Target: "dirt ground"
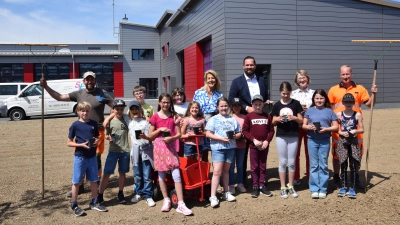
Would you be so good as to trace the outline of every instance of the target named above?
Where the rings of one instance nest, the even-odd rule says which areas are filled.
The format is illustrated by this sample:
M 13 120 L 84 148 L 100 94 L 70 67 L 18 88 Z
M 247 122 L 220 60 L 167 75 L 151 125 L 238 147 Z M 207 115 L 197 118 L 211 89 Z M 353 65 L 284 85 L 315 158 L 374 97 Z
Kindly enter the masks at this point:
M 116 175 L 111 177 L 109 186 L 104 195 L 108 212 L 98 212 L 89 209 L 88 205 L 91 198 L 87 182 L 85 193 L 79 196 L 78 203 L 86 210 L 86 216 L 80 217 L 73 216 L 70 206 L 70 200 L 65 197 L 65 193 L 70 189 L 73 156 L 72 151 L 66 144 L 68 128 L 76 118 L 45 119 L 45 198 L 42 200 L 41 161 L 41 120 L 32 120 L 0 123 L 0 170 L 2 174 L 0 178 L 0 223 L 7 224 L 108 224 L 115 223 L 126 224 L 130 223 L 143 224 L 333 224 L 400 224 L 400 176 L 398 166 L 400 154 L 396 145 L 400 137 L 398 130 L 400 123 L 396 118 L 400 113 L 400 109 L 374 110 L 369 164 L 369 178 L 368 191 L 358 190 L 356 200 L 336 197 L 337 190 L 333 190 L 331 179 L 327 198 L 322 200 L 311 199 L 306 178 L 301 178 L 301 185 L 296 188 L 300 197 L 284 199 L 279 197 L 278 160 L 274 141 L 273 140 L 267 162 L 268 188 L 275 193 L 273 197 L 260 196 L 257 200 L 250 197 L 250 192 L 237 195 L 237 201 L 232 203 L 221 201 L 219 208 L 211 208 L 208 200 L 201 202 L 194 199 L 187 199 L 186 203 L 195 215 L 186 217 L 172 209 L 169 213 L 161 213 L 162 200 L 157 199 L 155 207 L 148 207 L 144 200 L 136 204 L 131 204 L 133 179 L 130 171 L 124 193 L 130 203 L 123 205 L 117 203 L 116 196 L 118 191 Z M 369 124 L 369 111 L 364 111 L 365 127 Z M 305 173 L 305 160 L 302 154 L 301 175 Z M 365 158 L 360 173 L 363 178 L 365 172 Z M 105 150 L 103 163 L 107 155 Z

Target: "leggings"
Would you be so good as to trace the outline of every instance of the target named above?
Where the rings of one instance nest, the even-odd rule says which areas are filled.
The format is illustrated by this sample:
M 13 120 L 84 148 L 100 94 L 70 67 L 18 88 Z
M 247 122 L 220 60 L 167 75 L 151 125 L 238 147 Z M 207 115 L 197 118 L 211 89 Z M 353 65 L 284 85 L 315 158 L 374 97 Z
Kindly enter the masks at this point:
M 347 149 L 348 151 L 348 157 L 341 165 L 341 174 L 340 176 L 342 180 L 342 188 L 345 188 L 349 187 L 354 189 L 355 188 L 356 176 L 356 165 L 357 161 L 353 158 L 352 153 L 351 145 L 348 145 Z M 350 167 L 350 182 L 348 187 L 347 185 L 347 173 L 348 163 Z
M 180 172 L 179 168 L 176 168 L 170 171 L 172 171 L 172 176 L 175 183 L 180 183 L 181 181 Z M 166 171 L 158 171 L 158 175 L 160 180 L 165 180 L 166 176 Z
M 281 173 L 285 173 L 286 171 L 286 166 L 290 167 L 288 168 L 289 172 L 295 172 L 296 155 L 297 153 L 298 137 L 296 136 L 294 137 L 276 137 L 276 145 L 278 153 L 279 161 L 279 167 L 278 171 Z

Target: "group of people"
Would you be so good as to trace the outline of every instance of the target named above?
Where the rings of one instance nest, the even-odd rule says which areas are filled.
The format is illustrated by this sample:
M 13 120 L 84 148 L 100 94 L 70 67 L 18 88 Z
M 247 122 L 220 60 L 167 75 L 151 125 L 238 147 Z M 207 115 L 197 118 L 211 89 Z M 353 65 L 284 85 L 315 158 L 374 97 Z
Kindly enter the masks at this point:
M 338 196 L 356 197 L 355 186 L 360 185 L 358 175 L 362 153 L 362 139 L 363 127 L 361 111 L 362 102 L 370 108 L 372 102 L 366 89 L 352 81 L 352 72 L 350 67 L 345 65 L 340 68 L 341 82 L 329 90 L 328 94 L 322 89 L 313 90 L 307 87 L 311 80 L 306 71 L 300 70 L 296 72 L 294 82 L 299 88 L 293 91 L 290 82 L 282 82 L 279 88 L 281 99 L 273 104 L 272 110 L 269 114 L 263 111 L 264 105 L 274 103 L 267 99 L 267 91 L 263 78 L 255 74 L 256 60 L 248 55 L 243 61 L 244 74 L 233 80 L 230 89 L 228 99 L 220 91 L 221 82 L 215 70 L 209 70 L 204 73 L 204 86 L 195 92 L 193 101 L 186 103 L 185 89 L 175 88 L 170 94 L 164 93 L 159 96 L 157 113 L 145 101 L 146 88 L 141 86 L 134 87 L 133 94 L 135 100 L 131 101 L 126 112 L 126 103 L 121 99 L 113 99 L 102 89 L 95 87 L 96 75 L 89 71 L 82 76 L 86 89 L 66 94 L 59 94 L 49 87 L 43 78 L 40 83 L 52 97 L 60 101 L 78 101 L 76 111 L 80 118 L 70 126 L 67 145 L 75 148 L 71 195 L 71 208 L 76 216 L 82 215 L 85 211 L 78 206 L 77 196 L 84 191 L 83 182 L 85 177 L 91 183 L 92 200 L 89 208 L 106 212 L 103 195 L 109 180 L 118 163 L 119 181 L 119 191 L 117 197 L 120 203 L 126 202 L 123 192 L 126 174 L 132 161 L 135 182 L 134 195 L 130 202 L 136 203 L 144 199 L 150 208 L 156 205 L 153 199 L 153 174 L 157 171 L 160 188 L 164 199 L 161 211 L 167 212 L 172 208 L 165 181 L 167 172 L 171 173 L 178 199 L 176 211 L 185 215 L 194 214 L 183 202 L 183 190 L 179 167 L 179 156 L 208 161 L 208 154 L 211 150 L 213 173 L 211 181 L 211 207 L 219 206 L 217 189 L 221 182 L 223 189 L 222 200 L 235 201 L 236 188 L 239 192 L 246 192 L 246 171 L 249 152 L 252 183 L 251 197 L 256 198 L 260 195 L 273 196 L 267 188 L 266 167 L 270 143 L 275 135 L 276 143 L 279 159 L 280 196 L 283 198 L 299 196 L 293 187 L 300 184 L 300 170 L 299 163 L 301 143 L 304 138 L 307 171 L 306 175 L 308 180 L 312 198 L 326 198 L 329 174 L 327 161 L 330 147 L 331 133 L 335 184 L 340 188 Z M 104 139 L 110 141 L 109 149 L 101 181 L 101 155 L 104 150 Z M 104 107 L 107 103 L 112 109 L 109 117 L 104 119 Z M 192 135 L 202 133 L 205 138 L 199 138 L 198 147 Z M 347 167 L 350 163 L 350 183 L 347 183 Z M 370 92 L 377 93 L 377 87 L 373 85 Z M 235 186 L 234 172 L 235 168 L 237 181 Z M 286 183 L 287 169 L 288 167 L 288 183 Z

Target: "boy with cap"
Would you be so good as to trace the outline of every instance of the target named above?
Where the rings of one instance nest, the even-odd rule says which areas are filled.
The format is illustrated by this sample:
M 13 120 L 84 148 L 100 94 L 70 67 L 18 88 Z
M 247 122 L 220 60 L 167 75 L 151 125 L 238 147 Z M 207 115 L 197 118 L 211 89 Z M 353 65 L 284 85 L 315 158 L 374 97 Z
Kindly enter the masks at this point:
M 266 173 L 266 165 L 267 157 L 269 149 L 269 145 L 275 133 L 271 115 L 268 114 L 262 111 L 264 105 L 264 101 L 262 95 L 255 95 L 252 100 L 252 106 L 254 111 L 246 115 L 243 126 L 243 133 L 246 138 L 250 143 L 250 156 L 251 174 L 253 182 L 253 189 L 250 197 L 256 198 L 259 196 L 260 192 L 268 197 L 273 195 L 270 191 L 268 191 L 265 185 L 266 183 L 265 177 Z
M 123 112 L 126 106 L 125 102 L 120 99 L 115 99 L 113 103 L 114 117 L 106 126 L 106 139 L 110 141 L 109 148 L 109 152 L 106 159 L 103 178 L 101 182 L 98 199 L 100 203 L 104 202 L 103 195 L 104 191 L 106 188 L 110 177 L 114 172 L 114 171 L 118 162 L 119 182 L 119 191 L 117 196 L 119 203 L 126 203 L 126 201 L 123 192 L 126 177 L 126 173 L 129 172 L 130 158 L 130 149 L 128 141 L 128 127 L 125 121 L 123 116 Z

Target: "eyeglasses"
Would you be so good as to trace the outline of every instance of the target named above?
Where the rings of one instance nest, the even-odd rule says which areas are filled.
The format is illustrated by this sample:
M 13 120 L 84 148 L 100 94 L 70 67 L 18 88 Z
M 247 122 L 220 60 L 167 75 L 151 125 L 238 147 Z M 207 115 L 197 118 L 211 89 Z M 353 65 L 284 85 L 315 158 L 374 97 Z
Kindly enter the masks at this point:
M 133 94 L 136 96 L 144 95 L 144 92 L 138 92 Z

